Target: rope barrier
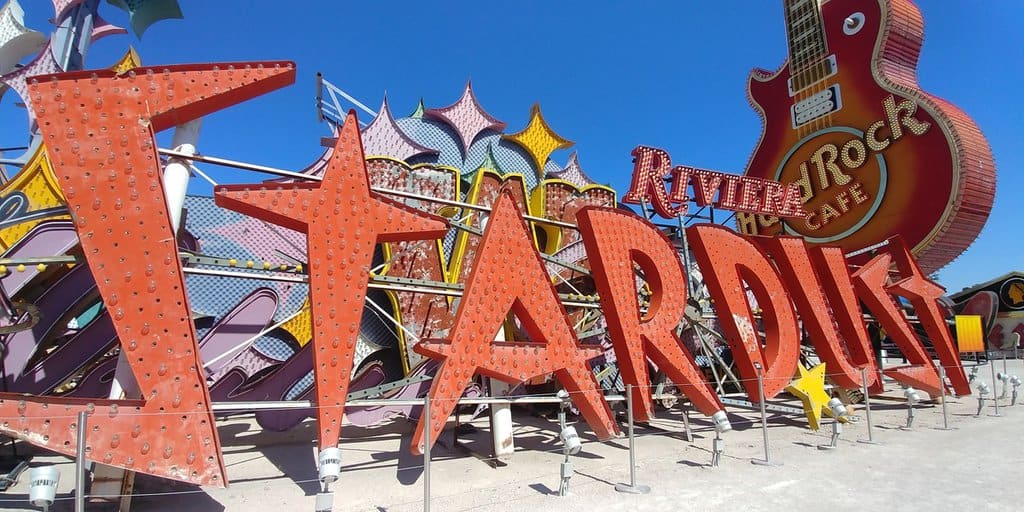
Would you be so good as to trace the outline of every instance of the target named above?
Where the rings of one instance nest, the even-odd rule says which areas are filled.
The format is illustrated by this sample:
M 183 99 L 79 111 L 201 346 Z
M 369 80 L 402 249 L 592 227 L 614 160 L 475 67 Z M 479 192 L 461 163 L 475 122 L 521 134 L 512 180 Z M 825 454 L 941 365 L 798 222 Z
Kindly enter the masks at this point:
M 162 411 L 146 412 L 127 410 L 117 410 L 116 415 L 141 416 L 177 416 L 201 414 L 214 414 L 230 412 L 248 412 L 243 406 L 253 406 L 252 411 L 281 411 L 298 409 L 339 408 L 335 405 L 317 405 L 311 401 L 295 400 L 291 401 L 219 402 L 209 409 L 179 412 L 173 411 Z M 436 403 L 454 402 L 458 405 L 512 405 L 535 404 L 557 404 L 563 402 L 553 393 L 537 393 L 503 397 L 460 397 L 456 398 L 438 397 L 430 399 Z M 345 403 L 344 408 L 391 406 L 423 406 L 422 398 L 417 399 L 395 400 L 383 399 L 368 399 L 350 400 Z M 634 388 L 645 387 L 652 391 L 652 400 L 676 399 L 687 396 L 682 390 L 678 395 L 669 393 L 655 394 L 658 384 L 651 384 L 646 386 L 634 385 Z M 567 391 L 571 397 L 594 392 L 606 393 L 610 391 L 602 387 L 593 387 L 574 391 Z M 672 387 L 683 388 L 700 385 L 713 386 L 717 384 L 709 380 L 702 380 L 697 384 L 688 384 L 670 383 Z M 627 398 L 621 394 L 611 394 L 602 396 L 606 402 L 624 402 Z M 765 378 L 763 382 L 792 382 L 793 378 Z M 75 418 L 76 414 L 63 415 L 57 414 L 47 414 L 47 418 Z M 957 365 L 936 365 L 936 369 L 963 368 Z M 741 383 L 756 382 L 758 378 L 744 378 L 737 381 Z M 841 372 L 825 373 L 826 378 L 846 374 Z M 262 406 L 258 404 L 276 404 L 268 406 Z

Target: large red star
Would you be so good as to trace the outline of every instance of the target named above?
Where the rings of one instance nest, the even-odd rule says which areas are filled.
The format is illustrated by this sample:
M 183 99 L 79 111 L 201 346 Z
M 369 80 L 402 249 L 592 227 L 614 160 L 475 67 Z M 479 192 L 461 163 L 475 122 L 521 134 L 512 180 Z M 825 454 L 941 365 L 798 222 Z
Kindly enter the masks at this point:
M 216 203 L 221 206 L 307 234 L 309 262 L 308 267 L 314 337 L 314 367 L 321 449 L 337 445 L 373 254 L 376 243 L 438 238 L 446 232 L 447 224 L 444 219 L 406 206 L 370 191 L 364 154 L 355 113 L 350 111 L 341 130 L 333 153 L 320 182 L 220 186 L 215 189 Z
M 541 260 L 532 243 L 532 239 L 511 195 L 505 192 L 500 194 L 493 209 L 464 292 L 449 342 L 434 340 L 422 342 L 415 347 L 416 351 L 429 357 L 444 360 L 430 388 L 431 423 L 428 427 L 421 419 L 413 438 L 413 451 L 422 453 L 424 428 L 431 428 L 431 439 L 436 441 L 463 391 L 477 372 L 507 382 L 522 382 L 533 377 L 554 373 L 599 438 L 607 438 L 619 432 L 587 361 L 602 354 L 601 347 L 580 345 Z M 495 335 L 511 311 L 520 319 L 522 328 L 535 342 L 495 342 Z

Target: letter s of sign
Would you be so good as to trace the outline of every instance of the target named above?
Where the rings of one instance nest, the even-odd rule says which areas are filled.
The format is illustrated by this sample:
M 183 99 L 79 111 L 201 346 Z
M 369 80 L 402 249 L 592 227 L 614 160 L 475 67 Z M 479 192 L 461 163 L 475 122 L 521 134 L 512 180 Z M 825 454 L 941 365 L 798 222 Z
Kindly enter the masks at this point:
M 106 464 L 201 485 L 226 486 L 225 472 L 184 283 L 181 266 L 161 182 L 160 160 L 156 150 L 155 133 L 294 82 L 295 68 L 293 62 L 253 62 L 226 73 L 218 68 L 226 64 L 185 65 L 138 69 L 123 76 L 111 71 L 85 71 L 32 78 L 28 94 L 85 256 L 138 385 L 141 400 L 116 402 L 64 398 L 56 408 L 51 397 L 0 395 L 1 433 L 30 440 L 33 444 L 72 457 L 78 447 L 75 426 L 78 412 L 91 412 L 85 442 L 91 458 Z M 123 276 L 130 274 L 140 278 L 127 284 Z M 73 114 L 60 113 L 71 102 Z M 138 434 L 113 437 L 130 431 Z

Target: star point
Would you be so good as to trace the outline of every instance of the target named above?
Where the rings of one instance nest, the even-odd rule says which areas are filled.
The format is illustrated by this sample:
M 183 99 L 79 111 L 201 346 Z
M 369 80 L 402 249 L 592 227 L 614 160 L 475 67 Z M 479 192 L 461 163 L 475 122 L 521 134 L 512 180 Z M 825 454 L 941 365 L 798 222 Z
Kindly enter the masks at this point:
M 458 134 L 463 145 L 464 156 L 468 156 L 471 144 L 482 131 L 489 129 L 500 132 L 505 128 L 506 124 L 495 118 L 486 112 L 477 101 L 470 82 L 467 82 L 462 97 L 450 106 L 434 109 L 428 109 L 423 113 L 426 117 L 438 120 L 451 126 Z
M 414 156 L 431 153 L 436 154 L 437 150 L 426 147 L 416 142 L 411 138 L 399 127 L 390 111 L 386 96 L 377 116 L 362 132 L 362 138 L 366 155 L 372 156 L 382 156 L 394 158 L 405 161 Z
M 503 138 L 517 143 L 531 156 L 537 168 L 537 175 L 539 179 L 543 178 L 545 165 L 551 153 L 558 149 L 570 148 L 574 143 L 558 135 L 548 124 L 541 113 L 539 104 L 534 104 L 531 108 L 531 117 L 526 127 L 518 133 L 503 136 Z

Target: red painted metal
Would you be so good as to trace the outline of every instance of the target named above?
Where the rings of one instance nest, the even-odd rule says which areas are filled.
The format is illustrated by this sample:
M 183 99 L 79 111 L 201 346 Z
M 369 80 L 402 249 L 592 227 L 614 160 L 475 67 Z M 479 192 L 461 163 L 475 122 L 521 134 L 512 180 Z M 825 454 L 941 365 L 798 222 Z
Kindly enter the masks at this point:
M 862 367 L 866 363 L 869 369 L 867 373 L 869 393 L 883 392 L 881 376 L 878 372 L 878 362 L 875 358 L 866 329 L 861 308 L 855 293 L 849 265 L 840 247 L 821 246 L 810 249 L 811 260 L 821 285 L 831 307 L 831 312 L 840 334 L 845 343 L 845 348 L 854 362 Z
M 888 288 L 891 293 L 908 299 L 914 307 L 915 312 L 924 328 L 942 365 L 946 368 L 945 373 L 957 395 L 971 395 L 971 389 L 967 378 L 963 370 L 959 352 L 953 342 L 950 330 L 945 321 L 945 316 L 937 301 L 945 294 L 945 289 L 930 279 L 925 275 L 901 238 L 894 238 L 887 247 L 902 278 Z
M 449 201 L 459 201 L 459 175 L 456 169 L 423 164 L 410 167 L 403 162 L 387 158 L 372 158 L 367 161 L 367 170 L 370 182 L 373 187 L 409 192 Z M 407 331 L 414 333 L 417 338 L 433 337 L 440 338 L 446 337 L 454 319 L 454 310 L 445 296 L 434 294 L 397 291 L 391 292 L 397 305 L 396 317 Z M 441 240 L 419 240 L 386 244 L 385 256 L 390 260 L 384 273 L 388 276 L 445 282 L 447 267 Z M 406 198 L 395 196 L 396 200 L 415 208 L 436 214 L 451 210 L 451 206 L 426 200 Z M 417 364 L 423 358 L 412 351 L 412 340 L 405 340 L 405 355 L 409 369 Z
M 155 149 L 154 133 L 284 86 L 294 80 L 294 66 L 290 61 L 139 68 L 120 77 L 109 71 L 79 72 L 37 77 L 30 81 L 30 92 L 42 134 L 77 230 L 81 246 L 110 315 L 141 394 L 138 400 L 98 400 L 0 395 L 0 431 L 68 456 L 76 452 L 76 416 L 79 411 L 90 411 L 85 451 L 88 459 L 136 471 L 203 485 L 226 486 L 225 474 L 182 275 L 182 270 L 161 184 L 160 161 Z
M 884 369 L 883 373 L 901 383 L 921 389 L 934 396 L 940 394 L 938 373 L 932 360 L 924 350 L 898 304 L 889 293 L 889 269 L 893 259 L 890 254 L 884 253 L 876 256 L 852 275 L 853 283 L 858 297 L 868 307 L 907 360 L 909 365 Z
M 686 307 L 687 291 L 684 270 L 671 242 L 654 226 L 633 215 L 615 209 L 586 207 L 577 216 L 580 230 L 587 252 L 621 373 L 625 383 L 634 385 L 634 413 L 640 421 L 649 421 L 654 415 L 647 361 L 649 356 L 703 414 L 710 415 L 723 409 L 722 404 L 675 333 Z M 651 295 L 646 313 L 641 313 L 634 264 L 638 265 Z
M 765 398 L 773 397 L 789 385 L 796 371 L 800 341 L 795 312 L 778 273 L 761 250 L 748 239 L 721 226 L 703 224 L 686 228 L 694 255 L 699 264 L 715 305 L 720 321 L 748 395 L 756 402 L 761 400 L 756 379 L 755 363 L 760 364 L 763 372 Z M 759 322 L 752 314 L 746 291 L 748 285 L 762 311 L 762 317 Z M 757 334 L 762 329 L 765 334 L 763 349 L 761 337 Z
M 430 388 L 431 425 L 419 422 L 412 441 L 412 451 L 422 454 L 424 428 L 431 428 L 431 439 L 436 442 L 463 391 L 477 373 L 508 382 L 523 382 L 533 377 L 554 373 L 599 438 L 606 439 L 619 432 L 587 361 L 602 354 L 600 346 L 581 346 L 545 270 L 545 266 L 534 247 L 532 235 L 516 206 L 511 192 L 503 191 L 497 197 L 469 275 L 449 341 L 425 340 L 415 347 L 416 351 L 429 357 L 444 360 Z M 510 312 L 518 317 L 521 328 L 533 341 L 495 341 L 495 335 L 503 326 Z
M 812 261 L 811 254 L 802 238 L 794 237 L 758 238 L 759 242 L 773 259 L 795 303 L 804 327 L 820 359 L 826 363 L 830 379 L 843 388 L 859 389 L 862 383 L 860 368 L 868 368 L 869 387 L 877 377 L 877 368 L 863 321 L 859 316 L 859 305 L 850 293 L 842 294 L 837 285 L 838 280 L 849 280 L 849 274 L 840 252 L 838 261 L 834 258 L 830 261 L 817 249 L 818 261 Z M 834 247 L 833 256 L 838 251 Z M 827 280 L 829 287 L 823 286 Z M 839 323 L 838 329 L 834 319 Z
M 370 191 L 365 158 L 355 113 L 350 111 L 340 132 L 321 182 L 256 184 L 219 186 L 215 188 L 216 203 L 220 206 L 307 234 L 309 262 L 308 268 L 313 328 L 315 386 L 320 449 L 337 446 L 353 365 L 353 361 L 375 244 L 442 237 L 448 228 L 445 219 L 412 208 Z

